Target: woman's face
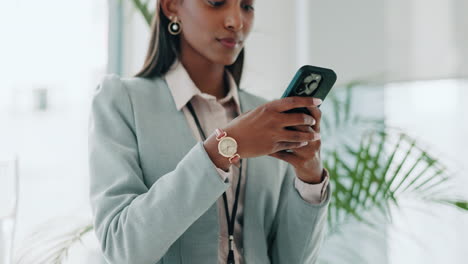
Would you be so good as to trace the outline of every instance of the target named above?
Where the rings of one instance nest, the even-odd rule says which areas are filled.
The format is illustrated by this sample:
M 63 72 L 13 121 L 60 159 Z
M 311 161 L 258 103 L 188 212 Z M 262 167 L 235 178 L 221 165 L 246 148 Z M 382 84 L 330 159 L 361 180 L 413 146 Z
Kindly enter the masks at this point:
M 177 16 L 182 25 L 181 40 L 182 53 L 189 52 L 193 52 L 216 64 L 230 65 L 234 63 L 236 59 L 243 47 L 245 41 L 251 30 L 254 18 L 254 12 L 253 8 L 254 0 L 179 0 L 177 6 Z

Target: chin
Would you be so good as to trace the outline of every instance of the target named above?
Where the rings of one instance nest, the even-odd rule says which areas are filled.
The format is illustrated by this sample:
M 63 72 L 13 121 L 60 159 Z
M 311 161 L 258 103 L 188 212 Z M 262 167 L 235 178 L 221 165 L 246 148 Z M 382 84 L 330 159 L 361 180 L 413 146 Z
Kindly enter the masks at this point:
M 234 55 L 230 54 L 224 54 L 217 56 L 218 57 L 214 60 L 215 62 L 226 66 L 231 65 L 236 61 L 239 54 L 239 51 L 238 53 Z
M 232 65 L 236 61 L 237 57 L 231 58 L 233 57 L 226 59 L 222 64 L 226 66 Z

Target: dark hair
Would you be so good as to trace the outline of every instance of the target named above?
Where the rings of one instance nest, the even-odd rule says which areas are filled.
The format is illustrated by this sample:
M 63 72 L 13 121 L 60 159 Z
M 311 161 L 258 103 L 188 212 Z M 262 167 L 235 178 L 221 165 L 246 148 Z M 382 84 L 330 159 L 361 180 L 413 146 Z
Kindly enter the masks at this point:
M 173 35 L 169 33 L 167 29 L 170 22 L 170 20 L 165 16 L 160 7 L 160 1 L 158 0 L 154 16 L 153 17 L 151 25 L 151 37 L 143 68 L 134 76 L 136 77 L 151 78 L 164 75 L 168 70 L 180 53 L 180 39 L 179 35 Z M 244 55 L 244 49 L 242 49 L 235 62 L 232 65 L 224 66 L 232 75 L 238 87 L 239 87 L 243 69 Z

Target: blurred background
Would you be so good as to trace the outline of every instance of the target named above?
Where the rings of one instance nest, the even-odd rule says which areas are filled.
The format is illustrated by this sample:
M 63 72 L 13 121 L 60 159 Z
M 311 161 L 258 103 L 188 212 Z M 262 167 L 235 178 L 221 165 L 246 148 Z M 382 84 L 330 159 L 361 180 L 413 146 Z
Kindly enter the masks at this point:
M 320 263 L 448 263 L 465 264 L 468 247 L 468 214 L 464 201 L 468 200 L 468 61 L 468 0 L 387 0 L 327 1 L 305 0 L 255 0 L 255 26 L 246 44 L 246 62 L 241 88 L 270 100 L 279 98 L 298 68 L 305 64 L 333 68 L 339 77 L 332 97 L 324 102 L 324 119 L 333 120 L 322 133 L 327 153 L 332 153 L 346 142 L 353 146 L 362 142 L 368 130 L 389 132 L 389 137 L 405 135 L 418 152 L 409 158 L 407 148 L 397 152 L 390 151 L 392 141 L 385 139 L 381 153 L 395 153 L 391 169 L 365 180 L 368 171 L 354 170 L 354 174 L 339 170 L 333 184 L 343 183 L 343 192 L 337 191 L 336 202 L 354 192 L 354 182 L 359 182 L 364 196 L 373 201 L 370 205 L 363 203 L 359 193 L 350 197 L 362 206 L 348 207 L 335 202 L 331 213 L 345 216 L 330 219 L 330 230 L 321 252 Z M 105 74 L 114 73 L 127 77 L 135 74 L 142 65 L 149 40 L 149 26 L 141 12 L 143 7 L 154 11 L 155 1 L 135 0 L 92 0 L 70 1 L 48 0 L 39 1 L 18 0 L 0 2 L 0 74 L 2 81 L 0 89 L 0 255 L 5 264 L 10 257 L 14 263 L 49 263 L 47 254 L 52 252 L 58 256 L 69 254 L 61 263 L 105 263 L 99 251 L 99 245 L 90 228 L 91 214 L 88 195 L 87 130 L 90 102 L 95 88 Z M 351 164 L 360 163 L 359 155 L 342 154 L 341 159 Z M 337 113 L 363 118 L 347 119 L 347 126 L 340 125 Z M 51 252 L 44 241 L 59 241 Z M 385 186 L 395 192 L 390 194 L 372 186 Z M 385 214 L 373 213 L 384 204 Z M 379 121 L 360 124 L 365 118 Z M 401 184 L 409 195 L 399 192 Z M 340 105 L 353 105 L 341 111 Z M 374 220 L 374 224 L 368 223 L 361 218 Z M 383 157 L 375 157 L 376 165 Z M 435 196 L 439 202 L 429 201 Z

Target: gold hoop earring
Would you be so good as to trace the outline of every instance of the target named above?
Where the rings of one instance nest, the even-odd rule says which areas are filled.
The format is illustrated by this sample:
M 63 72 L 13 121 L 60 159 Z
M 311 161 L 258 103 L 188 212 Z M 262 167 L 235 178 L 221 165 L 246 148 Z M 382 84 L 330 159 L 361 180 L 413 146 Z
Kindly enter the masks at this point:
M 177 17 L 176 16 L 175 21 L 171 21 L 168 26 L 168 30 L 170 34 L 175 35 L 176 35 L 180 34 L 181 30 L 181 24 L 177 21 Z M 172 15 L 170 18 L 172 19 Z

